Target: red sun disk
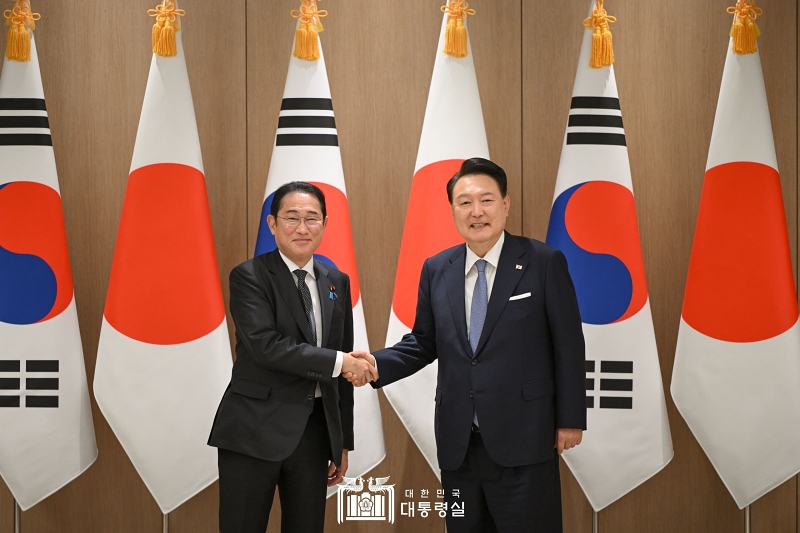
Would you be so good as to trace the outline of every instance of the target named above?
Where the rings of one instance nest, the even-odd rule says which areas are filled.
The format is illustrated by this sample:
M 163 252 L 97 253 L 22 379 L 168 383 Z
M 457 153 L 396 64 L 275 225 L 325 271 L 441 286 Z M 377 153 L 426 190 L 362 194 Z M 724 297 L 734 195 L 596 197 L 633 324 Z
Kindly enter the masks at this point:
M 52 308 L 46 316 L 38 322 L 44 322 L 62 313 L 73 299 L 73 289 L 61 197 L 55 189 L 40 183 L 19 181 L 10 183 L 3 188 L 4 194 L 0 194 L 0 244 L 8 251 L 19 254 L 30 254 L 39 257 L 49 265 L 56 277 L 57 290 L 56 299 Z
M 592 253 L 612 255 L 622 261 L 632 277 L 632 294 L 630 303 L 625 313 L 613 323 L 623 321 L 638 313 L 646 303 L 648 293 L 634 198 L 630 190 L 622 185 L 605 181 L 592 181 L 582 186 L 572 196 L 565 215 L 567 227 L 570 235 L 578 246 Z
M 771 167 L 753 162 L 736 162 L 717 166 L 706 172 L 687 279 L 682 315 L 685 321 L 696 330 L 715 339 L 732 342 L 755 342 L 774 337 L 786 331 L 798 320 L 798 310 L 779 173 Z
M 128 337 L 151 344 L 168 345 L 185 343 L 206 336 L 219 326 L 225 315 L 204 176 L 198 169 L 184 165 L 163 163 L 142 167 L 132 172 L 128 182 L 113 261 L 104 316 L 114 328 Z
M 353 243 L 351 222 L 347 198 L 341 190 L 329 184 L 317 182 L 311 182 L 322 190 L 325 196 L 328 220 L 323 239 L 315 253 L 326 257 L 332 261 L 339 270 L 347 274 L 350 278 L 350 291 L 353 307 L 359 302 L 360 288 Z
M 416 312 L 419 280 L 423 264 L 427 258 L 464 241 L 455 226 L 451 208 L 447 201 L 446 186 L 448 181 L 460 168 L 464 160 L 443 160 L 423 167 L 414 176 L 406 215 L 393 296 L 393 309 L 396 315 L 407 328 L 412 328 Z

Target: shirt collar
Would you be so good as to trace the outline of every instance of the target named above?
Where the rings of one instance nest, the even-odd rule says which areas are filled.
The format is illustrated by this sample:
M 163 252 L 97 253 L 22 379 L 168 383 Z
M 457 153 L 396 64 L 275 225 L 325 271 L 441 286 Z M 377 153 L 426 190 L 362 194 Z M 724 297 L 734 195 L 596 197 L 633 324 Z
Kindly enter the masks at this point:
M 504 242 L 505 234 L 505 230 L 498 240 L 483 258 L 478 257 L 470 248 L 467 244 L 466 246 L 465 276 L 469 272 L 475 263 L 480 259 L 486 260 L 488 264 L 492 265 L 496 269 L 498 265 L 500 256 Z
M 303 270 L 307 272 L 309 278 L 316 280 L 316 277 L 314 271 L 314 262 L 313 257 L 302 267 L 297 265 L 289 259 L 279 250 L 279 253 L 282 259 L 291 272 L 294 273 L 295 270 L 299 269 Z

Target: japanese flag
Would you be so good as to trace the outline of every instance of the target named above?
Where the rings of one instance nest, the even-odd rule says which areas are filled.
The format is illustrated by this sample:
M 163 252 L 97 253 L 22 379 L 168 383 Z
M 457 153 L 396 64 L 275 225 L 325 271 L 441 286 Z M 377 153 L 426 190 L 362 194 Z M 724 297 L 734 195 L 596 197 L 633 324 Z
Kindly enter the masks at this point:
M 164 514 L 170 512 L 218 479 L 216 449 L 205 445 L 219 401 L 230 379 L 232 361 L 198 135 L 180 31 L 177 35 L 177 57 L 153 55 L 116 243 L 99 344 L 94 387 L 97 404 Z
M 715 118 L 684 297 L 671 389 L 675 404 L 740 508 L 748 505 L 800 471 L 800 333 L 797 302 L 780 180 L 759 53 L 740 55 L 733 52 L 729 44 Z
M 420 276 L 425 259 L 464 241 L 453 224 L 451 208 L 446 200 L 446 183 L 460 168 L 463 160 L 474 157 L 489 158 L 489 154 L 470 40 L 467 57 L 457 58 L 443 53 L 448 14 L 444 14 L 412 184 L 398 263 L 386 342 L 390 346 L 401 340 L 402 336 L 410 332 L 414 322 Z M 435 395 L 438 366 L 436 361 L 415 374 L 383 388 L 387 398 L 436 475 L 440 476 L 434 430 Z

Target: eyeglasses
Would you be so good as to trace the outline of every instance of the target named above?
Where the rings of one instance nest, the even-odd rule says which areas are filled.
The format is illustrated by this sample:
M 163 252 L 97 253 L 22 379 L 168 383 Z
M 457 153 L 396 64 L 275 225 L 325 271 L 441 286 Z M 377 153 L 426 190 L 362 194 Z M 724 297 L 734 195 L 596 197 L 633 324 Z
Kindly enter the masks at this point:
M 284 225 L 288 227 L 297 227 L 301 224 L 301 220 L 305 222 L 306 227 L 315 229 L 320 227 L 324 219 L 315 217 L 284 217 L 278 216 L 278 218 L 284 221 Z

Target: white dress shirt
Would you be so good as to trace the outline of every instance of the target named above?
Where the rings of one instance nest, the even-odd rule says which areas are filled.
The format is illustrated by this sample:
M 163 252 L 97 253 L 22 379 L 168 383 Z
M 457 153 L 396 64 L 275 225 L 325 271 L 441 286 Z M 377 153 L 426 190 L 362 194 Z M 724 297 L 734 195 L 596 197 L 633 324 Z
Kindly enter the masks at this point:
M 298 279 L 294 272 L 299 269 L 307 272 L 306 281 L 311 297 L 316 328 L 317 347 L 321 346 L 323 336 L 322 323 L 321 307 L 318 286 L 313 266 L 313 257 L 305 265 L 301 267 L 295 264 L 282 253 L 279 251 L 281 257 L 292 274 L 292 277 L 296 287 L 298 284 Z M 332 377 L 336 377 L 340 375 L 343 361 L 343 352 L 337 350 L 337 356 Z M 321 397 L 321 391 L 318 383 L 315 390 L 315 397 Z
M 479 257 L 466 244 L 465 279 L 465 303 L 467 334 L 469 338 L 470 326 L 471 310 L 474 288 L 478 278 L 478 270 L 475 264 L 479 259 L 484 259 L 487 263 L 485 266 L 484 271 L 487 283 L 487 303 L 490 299 L 500 256 L 504 242 L 505 231 L 503 232 L 498 240 L 492 248 L 487 252 L 483 258 Z

